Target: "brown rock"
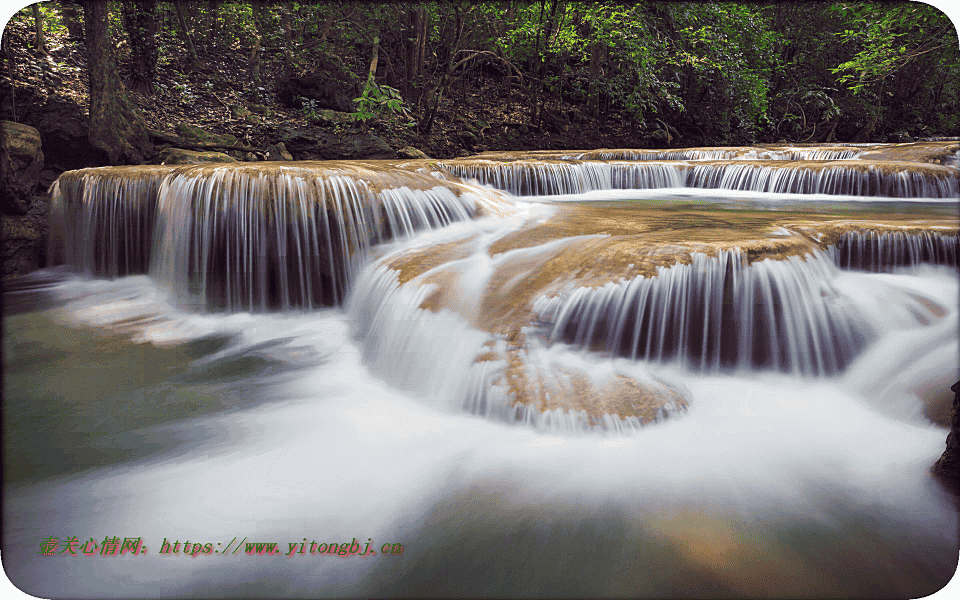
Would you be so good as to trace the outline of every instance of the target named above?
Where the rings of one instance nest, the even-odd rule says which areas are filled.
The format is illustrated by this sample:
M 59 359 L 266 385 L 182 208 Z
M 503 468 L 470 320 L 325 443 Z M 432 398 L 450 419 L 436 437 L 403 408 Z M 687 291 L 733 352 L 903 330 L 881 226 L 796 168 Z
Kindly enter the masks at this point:
M 0 214 L 0 259 L 2 259 L 2 279 L 6 280 L 23 275 L 46 264 L 45 252 L 48 228 L 46 217 L 47 206 L 42 197 L 36 197 L 27 214 L 19 216 Z
M 31 204 L 31 199 L 36 190 L 43 167 L 43 157 L 40 134 L 35 128 L 18 123 L 3 121 L 0 124 L 0 212 L 13 215 L 22 215 L 27 213 Z
M 211 162 L 236 162 L 236 159 L 224 153 L 212 151 L 197 151 L 175 148 L 166 148 L 150 162 L 153 164 L 197 164 Z
M 943 484 L 947 488 L 956 494 L 960 495 L 960 380 L 950 388 L 955 394 L 950 429 L 946 439 L 946 449 L 933 467 L 933 473 Z

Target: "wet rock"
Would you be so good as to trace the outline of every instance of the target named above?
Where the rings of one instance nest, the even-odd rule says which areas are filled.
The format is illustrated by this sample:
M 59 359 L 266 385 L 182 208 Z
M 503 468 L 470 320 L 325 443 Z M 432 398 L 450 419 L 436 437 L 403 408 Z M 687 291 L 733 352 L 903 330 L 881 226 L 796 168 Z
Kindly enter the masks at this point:
M 27 213 L 30 208 L 32 196 L 37 188 L 44 162 L 40 134 L 35 128 L 18 123 L 4 121 L 0 123 L 0 212 L 13 215 L 22 215 Z
M 236 159 L 224 153 L 212 151 L 197 151 L 175 148 L 166 148 L 150 161 L 150 164 L 195 164 L 211 162 L 236 162 Z
M 300 129 L 285 134 L 281 141 L 296 160 L 379 159 L 387 159 L 396 158 L 396 152 L 382 139 L 372 134 L 363 132 L 350 132 L 340 135 L 327 131 L 314 129 Z
M 954 493 L 960 495 L 960 380 L 950 388 L 955 394 L 953 402 L 953 410 L 951 419 L 950 430 L 946 439 L 946 449 L 933 467 L 933 474 L 949 489 Z
M 20 276 L 46 265 L 46 244 L 48 229 L 46 216 L 47 212 L 47 204 L 43 195 L 33 198 L 29 211 L 24 215 L 12 215 L 0 214 L 0 264 L 2 264 L 2 279 L 6 280 Z

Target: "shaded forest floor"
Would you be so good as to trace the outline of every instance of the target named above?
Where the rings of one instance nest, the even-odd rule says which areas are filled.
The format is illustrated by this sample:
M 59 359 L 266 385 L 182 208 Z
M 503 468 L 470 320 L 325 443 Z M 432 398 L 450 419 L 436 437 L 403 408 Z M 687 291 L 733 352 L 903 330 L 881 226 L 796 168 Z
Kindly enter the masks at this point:
M 430 135 L 422 135 L 412 121 L 396 117 L 373 119 L 367 130 L 383 139 L 395 150 L 411 145 L 438 159 L 463 156 L 489 150 L 584 149 L 607 147 L 656 147 L 650 139 L 632 135 L 629 120 L 610 115 L 603 125 L 588 116 L 585 106 L 567 103 L 561 108 L 554 99 L 539 127 L 532 125 L 531 113 L 532 99 L 515 87 L 508 102 L 506 90 L 499 79 L 476 72 L 456 83 L 439 106 Z M 249 51 L 237 44 L 233 49 L 201 51 L 200 64 L 192 64 L 180 39 L 163 32 L 158 40 L 161 50 L 153 95 L 131 93 L 151 129 L 171 133 L 180 125 L 196 126 L 215 134 L 231 134 L 254 146 L 268 146 L 290 129 L 333 127 L 312 122 L 304 110 L 283 106 L 276 94 L 278 80 L 287 72 L 278 53 L 267 55 L 261 67 L 262 89 L 255 89 L 250 72 Z M 47 55 L 38 55 L 32 48 L 32 30 L 26 23 L 10 21 L 4 31 L 5 45 L 4 78 L 14 83 L 3 85 L 2 119 L 29 123 L 36 120 L 38 114 L 74 107 L 86 117 L 89 102 L 85 50 L 82 41 L 68 38 L 65 31 L 47 35 Z M 329 51 L 351 67 L 354 73 L 363 73 L 362 58 L 334 48 Z M 121 41 L 118 54 L 118 71 L 127 79 L 131 66 Z M 700 140 L 680 140 L 688 145 L 696 145 Z

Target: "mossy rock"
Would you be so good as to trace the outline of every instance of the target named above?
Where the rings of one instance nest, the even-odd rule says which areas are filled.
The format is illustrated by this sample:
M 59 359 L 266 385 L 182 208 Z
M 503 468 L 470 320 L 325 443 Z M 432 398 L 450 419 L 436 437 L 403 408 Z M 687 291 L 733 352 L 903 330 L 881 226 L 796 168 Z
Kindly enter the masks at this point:
M 238 143 L 237 138 L 230 134 L 216 134 L 208 132 L 199 127 L 181 123 L 176 125 L 176 134 L 188 142 L 212 143 L 226 145 L 234 145 Z
M 214 162 L 236 162 L 236 159 L 222 152 L 210 151 L 197 151 L 175 148 L 166 148 L 150 161 L 153 164 L 196 164 Z
M 469 146 L 475 146 L 478 142 L 476 135 L 468 130 L 464 130 L 459 133 L 458 136 L 463 143 Z
M 429 159 L 430 157 L 422 151 L 412 146 L 407 146 L 397 151 L 398 158 L 419 159 Z
M 310 119 L 314 124 L 325 125 L 354 125 L 354 120 L 351 113 L 344 112 L 326 109 L 321 109 L 310 113 Z

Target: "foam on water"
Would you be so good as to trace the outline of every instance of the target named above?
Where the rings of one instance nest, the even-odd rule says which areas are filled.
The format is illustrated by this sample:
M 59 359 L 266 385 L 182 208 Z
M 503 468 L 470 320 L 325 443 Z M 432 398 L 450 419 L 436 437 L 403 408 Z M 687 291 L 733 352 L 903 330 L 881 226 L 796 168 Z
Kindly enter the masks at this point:
M 414 569 L 434 551 L 458 563 L 471 558 L 449 553 L 457 539 L 475 549 L 474 536 L 495 551 L 540 553 L 547 550 L 522 537 L 502 545 L 520 526 L 511 516 L 460 538 L 450 530 L 448 543 L 428 535 L 436 523 L 448 523 L 444 506 L 460 498 L 475 511 L 473 500 L 496 494 L 498 514 L 537 514 L 527 523 L 552 529 L 552 560 L 582 555 L 578 541 L 609 529 L 597 515 L 637 515 L 611 530 L 617 536 L 684 540 L 683 520 L 691 518 L 749 528 L 773 545 L 776 532 L 790 522 L 817 533 L 828 547 L 848 536 L 845 523 L 867 515 L 879 521 L 875 542 L 898 551 L 896 537 L 906 530 L 921 543 L 929 568 L 955 547 L 956 513 L 925 471 L 943 446 L 943 430 L 914 419 L 890 419 L 863 396 L 832 381 L 802 382 L 786 375 L 705 376 L 670 367 L 656 370 L 659 377 L 686 387 L 693 399 L 687 415 L 631 435 L 550 435 L 473 416 L 399 389 L 365 365 L 345 313 L 334 309 L 309 314 L 196 317 L 158 304 L 147 280 L 120 280 L 93 286 L 80 281 L 63 285 L 84 297 L 64 309 L 66 317 L 90 320 L 89 307 L 98 304 L 127 305 L 116 320 L 128 319 L 138 306 L 154 319 L 138 327 L 144 337 L 169 341 L 229 330 L 240 336 L 239 345 L 286 337 L 318 350 L 324 361 L 292 377 L 274 379 L 259 406 L 161 428 L 192 443 L 178 451 L 69 480 L 35 484 L 9 494 L 5 504 L 7 527 L 5 562 L 16 583 L 38 594 L 106 597 L 243 594 L 298 596 L 364 595 L 397 590 L 387 578 L 399 564 Z M 406 556 L 369 558 L 206 556 L 192 558 L 157 555 L 163 538 L 227 544 L 234 536 L 282 543 L 353 539 L 404 543 Z M 152 549 L 144 557 L 37 559 L 36 539 L 49 535 L 92 537 L 140 535 Z M 645 377 L 651 366 L 619 360 L 604 369 Z M 567 364 L 600 363 L 562 346 L 548 351 Z M 701 558 L 689 556 L 672 567 L 679 579 L 697 574 Z M 651 575 L 636 593 L 669 595 L 670 586 Z M 582 574 L 595 594 L 619 590 L 614 580 L 599 582 L 589 571 Z M 528 574 L 507 580 L 506 590 L 518 590 Z M 794 551 L 815 553 L 818 543 L 807 541 Z M 608 556 L 614 568 L 622 564 L 616 554 Z M 867 577 L 867 569 L 854 569 L 855 577 Z M 450 331 L 452 343 L 465 331 Z M 489 552 L 471 560 L 490 560 Z

